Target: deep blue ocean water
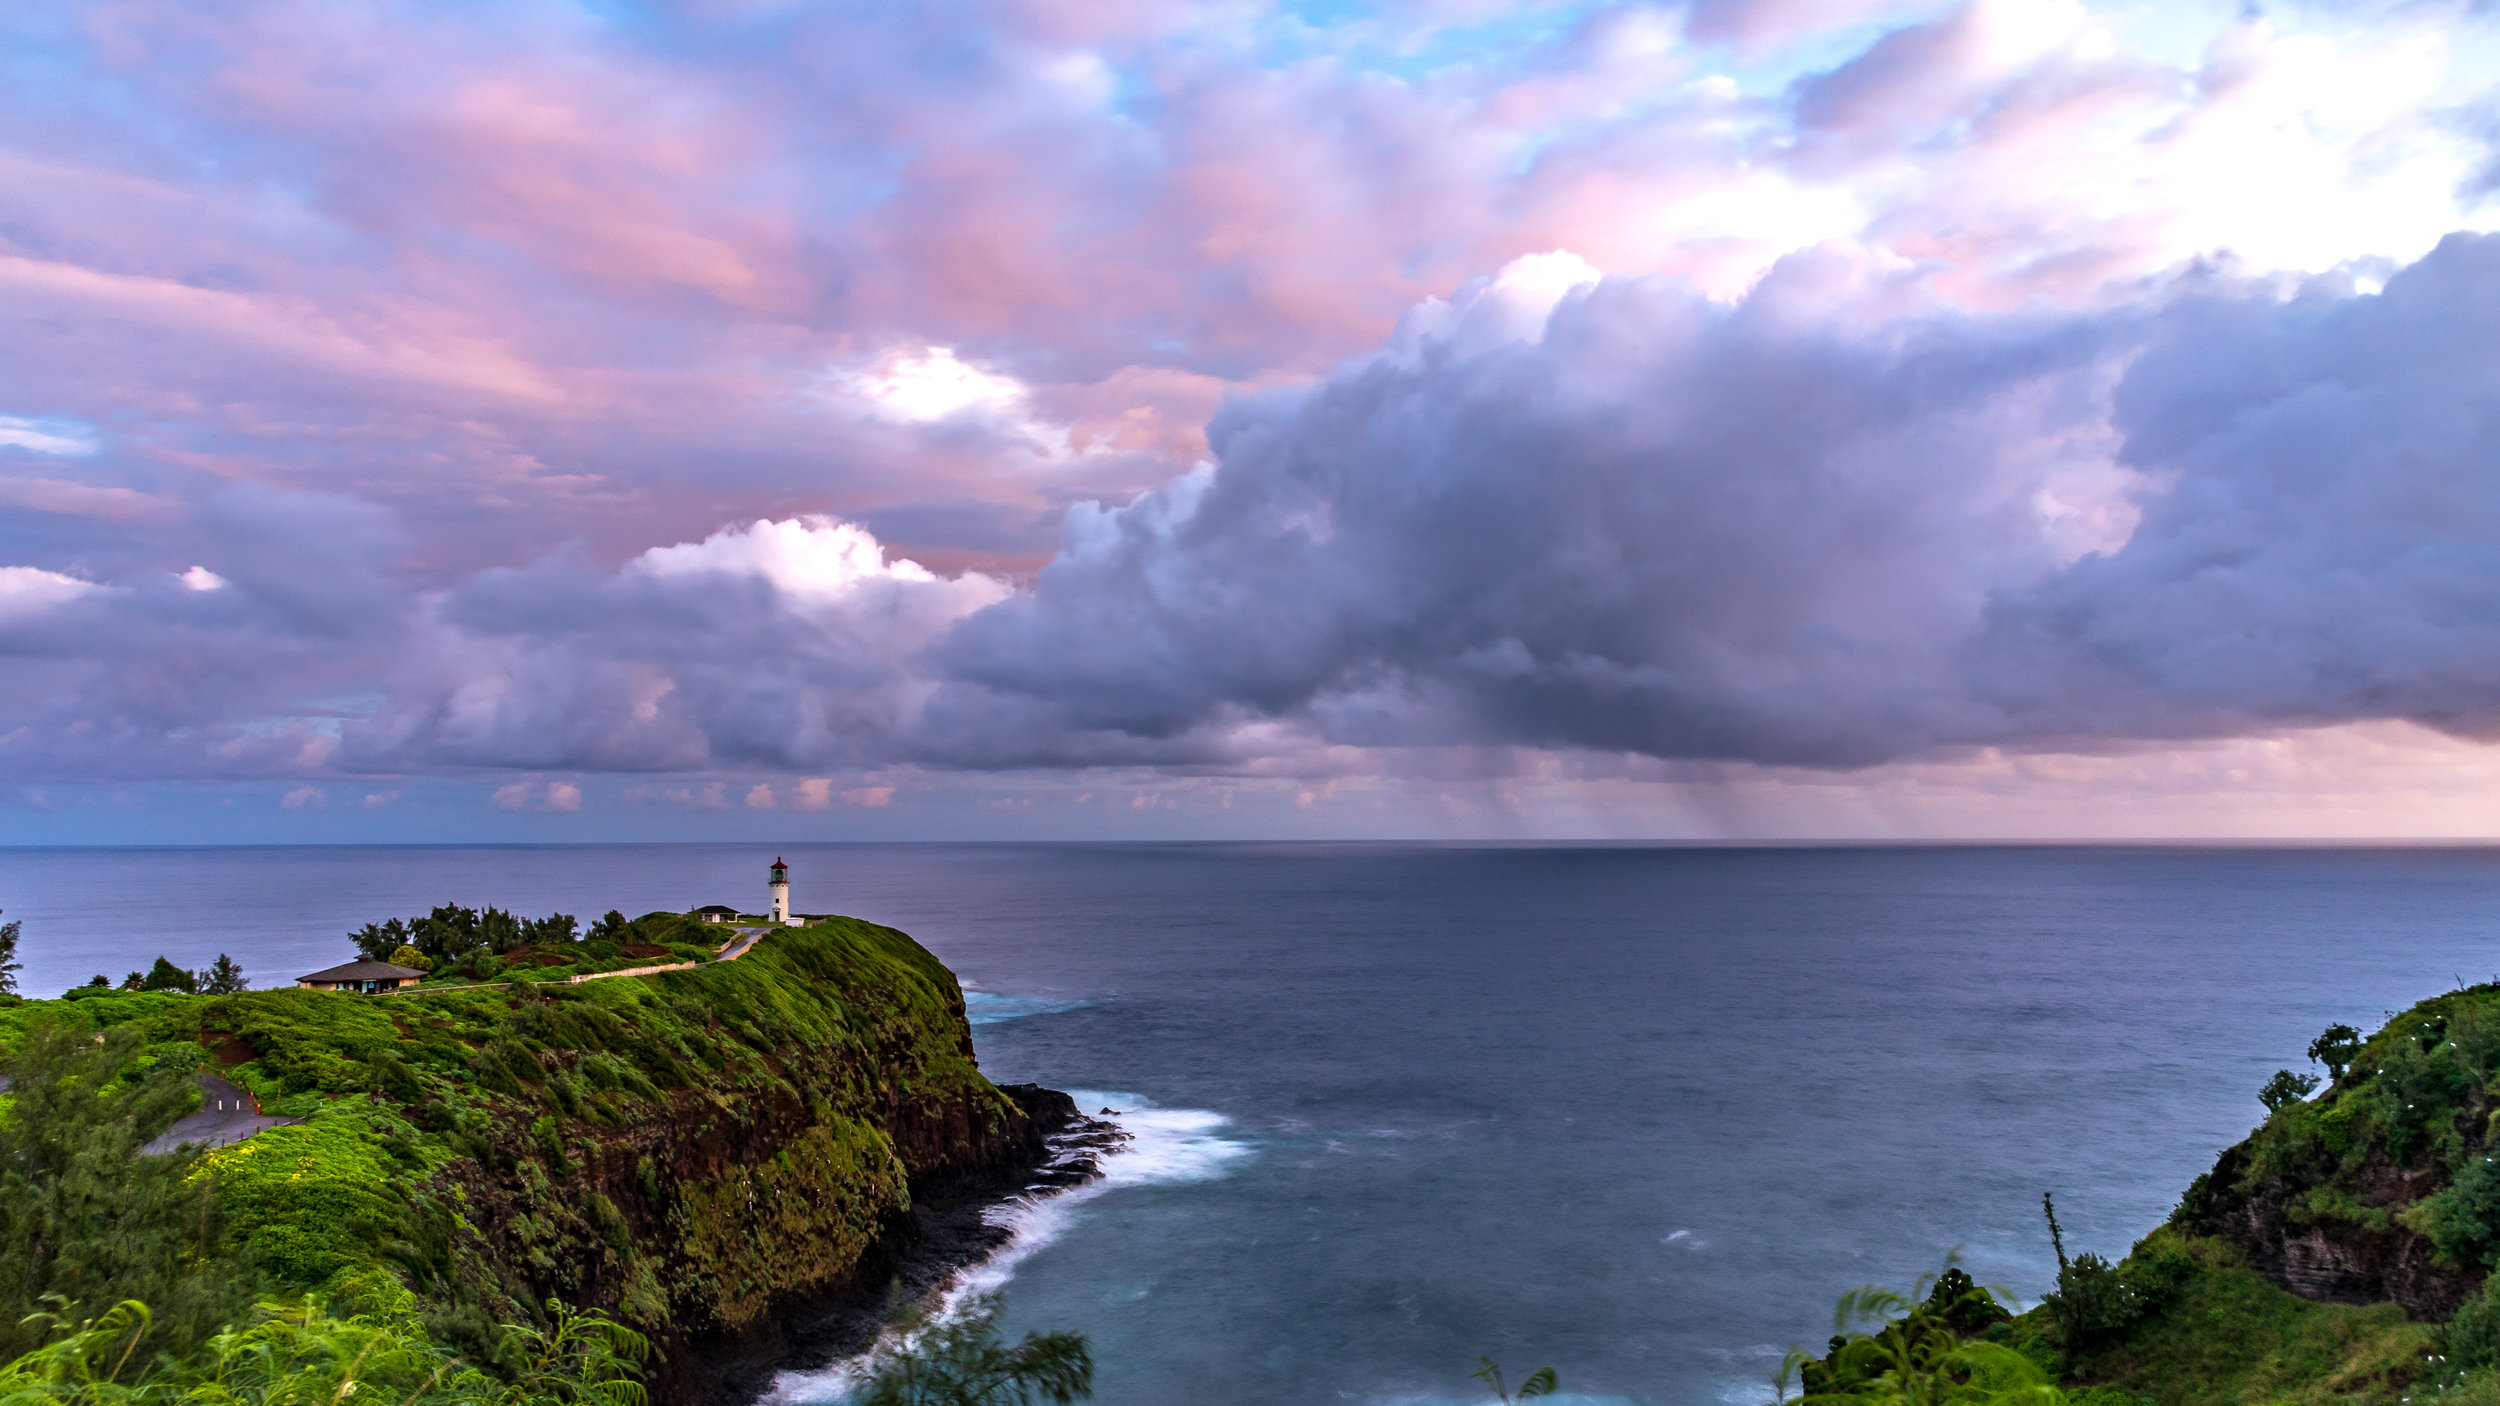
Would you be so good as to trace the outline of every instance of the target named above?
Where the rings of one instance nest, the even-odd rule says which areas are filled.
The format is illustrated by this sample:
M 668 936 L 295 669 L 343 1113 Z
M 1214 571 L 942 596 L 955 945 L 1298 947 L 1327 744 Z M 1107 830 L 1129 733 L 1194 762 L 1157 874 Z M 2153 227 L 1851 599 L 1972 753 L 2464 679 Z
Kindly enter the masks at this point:
M 2331 1021 L 2371 1025 L 2415 999 L 2500 972 L 2500 851 L 2480 849 L 1911 848 L 788 845 L 798 908 L 853 913 L 911 930 L 970 985 L 981 1061 L 993 1077 L 1085 1090 L 1138 1130 L 1137 1149 L 1103 1186 L 1035 1215 L 1013 1258 L 994 1268 L 1012 1328 L 1071 1327 L 1092 1337 L 1103 1403 L 1467 1400 L 1479 1352 L 1521 1373 L 1551 1363 L 1571 1395 L 1687 1405 L 1762 1400 L 1781 1345 L 1824 1338 L 1834 1295 L 1867 1281 L 1904 1286 L 1957 1250 L 1978 1278 L 2036 1296 L 2052 1273 L 2038 1197 L 2055 1189 L 2071 1243 L 2114 1255 L 2164 1217 L 2190 1179 L 2259 1118 L 2255 1089 Z M 347 927 L 446 900 L 578 913 L 762 901 L 768 851 L 747 845 L 569 848 L 0 851 L 0 908 L 27 923 L 25 987 L 42 994 L 166 954 L 194 968 L 226 950 L 266 985 L 348 957 Z M 787 1400 L 824 1400 L 822 1380 L 791 1379 Z

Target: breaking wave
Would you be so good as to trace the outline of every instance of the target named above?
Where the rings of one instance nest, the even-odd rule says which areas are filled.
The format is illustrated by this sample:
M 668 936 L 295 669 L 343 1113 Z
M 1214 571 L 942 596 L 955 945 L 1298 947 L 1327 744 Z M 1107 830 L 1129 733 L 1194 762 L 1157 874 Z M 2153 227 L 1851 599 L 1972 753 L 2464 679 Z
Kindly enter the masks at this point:
M 1010 1238 L 988 1257 L 961 1270 L 940 1294 L 934 1315 L 939 1321 L 958 1313 L 968 1300 L 1003 1288 L 1031 1256 L 1062 1237 L 1077 1221 L 1080 1207 L 1099 1197 L 1131 1187 L 1183 1184 L 1218 1179 L 1252 1150 L 1249 1144 L 1222 1135 L 1230 1120 L 1208 1110 L 1159 1108 L 1134 1093 L 1076 1089 L 1068 1091 L 1082 1113 L 1118 1129 L 1116 1138 L 1076 1136 L 1064 1142 L 1053 1165 L 1065 1166 L 1091 1156 L 1099 1174 L 1074 1186 L 1015 1197 L 989 1209 L 984 1218 L 1010 1232 Z M 770 1406 L 801 1406 L 842 1401 L 855 1389 L 868 1358 L 865 1353 L 819 1369 L 781 1373 L 764 1399 Z

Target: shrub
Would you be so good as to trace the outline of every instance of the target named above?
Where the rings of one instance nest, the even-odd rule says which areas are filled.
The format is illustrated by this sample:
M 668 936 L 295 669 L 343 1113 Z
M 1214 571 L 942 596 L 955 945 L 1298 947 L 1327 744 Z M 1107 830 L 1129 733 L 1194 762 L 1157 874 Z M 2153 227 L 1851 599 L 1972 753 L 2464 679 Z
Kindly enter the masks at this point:
M 152 991 L 172 991 L 195 992 L 198 982 L 192 973 L 174 965 L 161 954 L 141 982 L 141 989 Z
M 2442 1331 L 2443 1351 L 2453 1368 L 2467 1371 L 2500 1366 L 2500 1275 L 2487 1280 L 2481 1293 L 2461 1306 Z
M 2289 1105 L 2302 1101 L 2318 1087 L 2319 1080 L 2313 1075 L 2297 1074 L 2287 1069 L 2277 1070 L 2260 1090 L 2259 1099 L 2270 1115 Z
M 1093 1363 L 1085 1338 L 1071 1333 L 1029 1334 L 1010 1347 L 996 1329 L 997 1303 L 994 1297 L 975 1298 L 959 1316 L 905 1334 L 873 1357 L 867 1382 L 853 1399 L 855 1406 L 1023 1406 L 1042 1401 L 1060 1405 L 1092 1397 Z
M 2500 1160 L 2487 1153 L 2466 1158 L 2445 1188 L 2405 1209 L 2400 1218 L 2403 1224 L 2429 1239 L 2441 1257 L 2466 1268 L 2485 1268 L 2500 1260 Z
M 370 1274 L 347 1282 L 337 1293 L 261 1305 L 253 1321 L 219 1334 L 193 1350 L 141 1355 L 140 1348 L 163 1343 L 161 1323 L 142 1301 L 128 1300 L 84 1321 L 44 1314 L 41 1325 L 56 1332 L 54 1342 L 0 1365 L 0 1398 L 27 1406 L 240 1406 L 244 1403 L 342 1403 L 356 1393 L 397 1406 L 645 1406 L 647 1395 L 638 1379 L 650 1352 L 648 1341 L 597 1313 L 582 1313 L 550 1300 L 548 1329 L 476 1323 L 472 1344 L 501 1371 L 492 1374 L 456 1359 L 430 1337 L 408 1290 Z
M 2039 1365 L 2016 1349 L 1972 1337 L 1956 1325 L 1977 1318 L 1982 1301 L 2002 1316 L 2002 1306 L 1950 1267 L 1924 1300 L 1869 1286 L 1843 1295 L 1836 1308 L 1829 1353 L 1818 1361 L 1793 1348 L 1782 1367 L 1778 1386 L 1784 1402 L 1791 1373 L 1801 1374 L 1806 1399 L 1834 1406 L 1937 1406 L 1941 1403 L 2021 1402 L 2029 1406 L 2061 1406 L 2063 1398 Z
M 2309 1061 L 2325 1065 L 2332 1080 L 2340 1080 L 2361 1049 L 2364 1042 L 2359 1031 L 2352 1026 L 2339 1023 L 2328 1027 L 2306 1050 Z

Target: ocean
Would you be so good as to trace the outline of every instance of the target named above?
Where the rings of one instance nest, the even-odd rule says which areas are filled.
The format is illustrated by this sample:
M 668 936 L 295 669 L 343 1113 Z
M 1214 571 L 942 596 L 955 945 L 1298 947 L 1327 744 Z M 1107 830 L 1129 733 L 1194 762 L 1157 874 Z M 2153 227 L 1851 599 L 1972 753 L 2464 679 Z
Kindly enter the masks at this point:
M 1764 1401 L 1782 1348 L 1827 1337 L 1834 1296 L 1861 1283 L 1907 1287 L 1949 1258 L 2029 1301 L 2054 1274 L 2039 1198 L 2054 1190 L 2071 1248 L 2120 1255 L 2261 1112 L 2255 1090 L 2332 1021 L 2372 1027 L 2413 1000 L 2500 972 L 2500 849 L 1770 847 L 785 845 L 798 909 L 852 913 L 909 930 L 964 978 L 984 1069 L 1073 1091 L 1134 1133 L 1102 1183 L 1016 1214 L 1024 1233 L 978 1280 L 1003 1294 L 1009 1331 L 1064 1327 L 1090 1336 L 1105 1406 L 1324 1400 L 1419 1403 L 1490 1399 L 1469 1374 L 1486 1354 L 1518 1377 L 1552 1364 L 1568 1398 L 1697 1406 Z M 24 987 L 35 995 L 146 965 L 160 951 L 191 968 L 228 951 L 264 986 L 348 957 L 347 928 L 447 901 L 579 914 L 763 902 L 768 847 L 684 846 L 0 851 L 0 908 L 26 924 Z M 792 1406 L 833 1400 L 836 1378 L 791 1374 L 777 1391 Z

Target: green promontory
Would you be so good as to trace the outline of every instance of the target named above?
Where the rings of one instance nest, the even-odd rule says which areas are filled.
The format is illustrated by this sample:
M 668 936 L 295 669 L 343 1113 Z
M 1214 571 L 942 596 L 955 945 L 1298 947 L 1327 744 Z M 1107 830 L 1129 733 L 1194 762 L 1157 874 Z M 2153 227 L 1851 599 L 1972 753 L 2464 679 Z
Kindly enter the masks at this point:
M 2316 1081 L 2286 1072 L 2266 1085 L 2267 1120 L 2192 1184 L 2171 1217 L 2114 1266 L 2079 1255 L 2052 1301 L 1994 1332 L 2061 1364 L 2071 1380 L 2167 1406 L 2269 1406 L 2276 1402 L 2390 1406 L 2412 1399 L 2500 1404 L 2500 1283 L 2490 1273 L 2500 1262 L 2500 983 L 2456 990 L 2403 1011 L 2368 1039 L 2345 1027 L 2331 1028 L 2311 1049 L 2332 1077 L 2324 1091 L 2305 1099 Z
M 42 1022 L 135 1032 L 148 1067 L 201 1067 L 253 1092 L 267 1114 L 301 1119 L 199 1157 L 195 1174 L 214 1180 L 215 1258 L 275 1291 L 308 1290 L 388 1269 L 416 1291 L 435 1339 L 486 1353 L 489 1326 L 541 1316 L 549 1299 L 607 1311 L 656 1338 L 670 1360 L 658 1379 L 665 1394 L 684 1397 L 692 1344 L 769 1341 L 787 1305 L 881 1284 L 881 1249 L 904 1223 L 915 1192 L 943 1192 L 1016 1170 L 1039 1157 L 1046 1106 L 1031 1091 L 1002 1092 L 977 1071 L 960 988 L 949 970 L 899 930 L 837 917 L 773 933 L 742 959 L 645 976 L 439 987 L 374 998 L 294 989 L 215 996 L 101 991 L 0 1009 L 0 1063 Z

